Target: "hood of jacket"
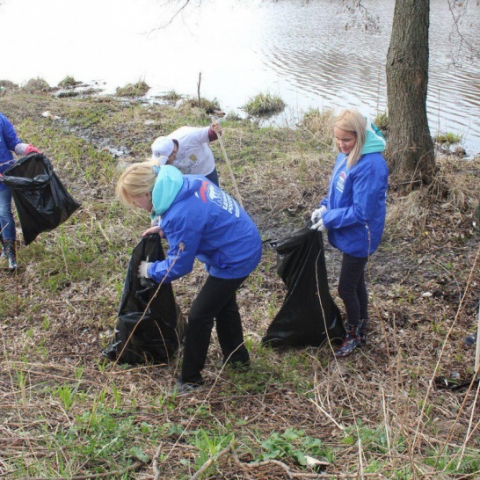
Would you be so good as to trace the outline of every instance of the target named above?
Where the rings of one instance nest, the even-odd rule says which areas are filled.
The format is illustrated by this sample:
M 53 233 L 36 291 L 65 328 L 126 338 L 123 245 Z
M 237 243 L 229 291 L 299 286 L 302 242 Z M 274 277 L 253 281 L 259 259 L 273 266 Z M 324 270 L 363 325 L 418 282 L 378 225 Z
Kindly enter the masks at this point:
M 386 146 L 386 141 L 383 135 L 378 127 L 372 122 L 367 118 L 366 137 L 364 146 L 361 153 L 362 155 L 370 153 L 380 153 L 384 151 Z
M 152 200 L 153 208 L 152 217 L 163 214 L 172 204 L 183 185 L 183 175 L 177 168 L 171 165 L 163 165 L 158 170 L 157 178 L 152 191 Z

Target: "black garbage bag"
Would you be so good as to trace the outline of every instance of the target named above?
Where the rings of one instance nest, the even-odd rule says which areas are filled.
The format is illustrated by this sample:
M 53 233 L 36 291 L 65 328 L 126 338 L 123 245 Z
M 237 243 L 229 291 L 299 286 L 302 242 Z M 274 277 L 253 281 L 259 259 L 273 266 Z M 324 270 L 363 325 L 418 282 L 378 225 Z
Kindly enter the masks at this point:
M 326 270 L 323 241 L 322 234 L 306 227 L 295 232 L 287 238 L 273 242 L 270 245 L 277 250 L 277 272 L 287 286 L 287 293 L 281 308 L 268 328 L 261 342 L 274 347 L 288 347 L 319 346 L 326 340 L 340 339 L 345 332 L 343 325 L 340 311 L 330 295 Z
M 169 363 L 173 358 L 184 336 L 185 328 L 185 321 L 178 306 L 175 301 L 171 283 L 159 284 L 150 279 L 138 278 L 137 273 L 140 262 L 144 260 L 150 262 L 161 260 L 165 258 L 158 233 L 143 237 L 132 253 L 128 268 L 118 314 L 114 340 L 102 353 L 110 360 L 133 365 L 147 363 Z
M 67 220 L 80 205 L 68 192 L 55 173 L 49 159 L 44 154 L 31 154 L 20 159 L 3 173 L 1 180 L 4 184 L 11 188 L 22 230 L 25 244 L 30 244 L 40 233 L 51 231 Z

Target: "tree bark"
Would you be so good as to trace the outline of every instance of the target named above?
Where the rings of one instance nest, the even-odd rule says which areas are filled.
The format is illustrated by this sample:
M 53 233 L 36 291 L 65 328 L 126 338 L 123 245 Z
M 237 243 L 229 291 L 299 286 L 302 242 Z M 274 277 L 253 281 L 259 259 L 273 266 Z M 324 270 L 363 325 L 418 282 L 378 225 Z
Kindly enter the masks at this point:
M 386 154 L 393 179 L 407 191 L 431 182 L 436 169 L 433 143 L 428 124 L 426 104 L 427 95 L 429 50 L 428 39 L 430 0 L 396 0 L 393 21 L 391 38 L 387 56 L 386 74 L 387 78 L 387 94 L 389 129 L 389 135 Z

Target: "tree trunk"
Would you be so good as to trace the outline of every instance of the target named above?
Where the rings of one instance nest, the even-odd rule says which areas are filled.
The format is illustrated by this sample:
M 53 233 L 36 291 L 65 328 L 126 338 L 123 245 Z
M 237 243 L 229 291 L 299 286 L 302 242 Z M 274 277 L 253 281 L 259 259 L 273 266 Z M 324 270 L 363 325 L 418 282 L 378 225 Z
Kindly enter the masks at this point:
M 389 132 L 386 155 L 388 159 L 392 177 L 405 189 L 410 190 L 431 182 L 435 169 L 434 148 L 428 125 L 426 105 L 427 94 L 429 49 L 428 40 L 430 0 L 396 0 L 391 36 L 386 65 Z

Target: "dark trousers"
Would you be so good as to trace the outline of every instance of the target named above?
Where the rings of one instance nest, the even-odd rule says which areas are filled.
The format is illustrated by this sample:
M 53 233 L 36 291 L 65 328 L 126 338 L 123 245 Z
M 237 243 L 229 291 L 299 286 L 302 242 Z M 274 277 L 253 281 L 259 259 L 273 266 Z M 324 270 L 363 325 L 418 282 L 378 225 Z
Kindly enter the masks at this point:
M 222 279 L 217 277 L 209 276 L 198 295 L 195 299 L 189 312 L 184 351 L 181 380 L 186 383 L 202 383 L 201 371 L 204 367 L 210 342 L 212 328 L 215 320 L 219 342 L 225 362 L 236 364 L 249 364 L 249 355 L 244 343 L 242 326 L 236 298 L 236 291 L 247 277 L 236 279 Z
M 338 292 L 340 297 L 344 303 L 347 315 L 348 324 L 354 326 L 358 325 L 360 320 L 368 320 L 368 297 L 365 280 L 365 267 L 369 257 L 362 258 L 354 257 L 344 253 L 343 255 L 342 264 L 338 288 Z
M 219 186 L 219 182 L 218 173 L 216 167 L 215 167 L 213 171 L 208 175 L 205 177 L 217 186 Z

